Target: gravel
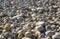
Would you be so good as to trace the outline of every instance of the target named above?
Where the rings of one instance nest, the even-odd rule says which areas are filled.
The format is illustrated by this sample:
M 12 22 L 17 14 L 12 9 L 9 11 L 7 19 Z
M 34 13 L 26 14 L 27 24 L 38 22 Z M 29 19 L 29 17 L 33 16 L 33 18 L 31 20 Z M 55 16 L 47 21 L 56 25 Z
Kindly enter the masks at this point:
M 57 35 L 56 36 L 56 32 L 59 34 L 60 30 L 60 0 L 0 0 L 0 39 L 46 39 L 44 38 L 49 39 L 60 39 L 60 35 Z

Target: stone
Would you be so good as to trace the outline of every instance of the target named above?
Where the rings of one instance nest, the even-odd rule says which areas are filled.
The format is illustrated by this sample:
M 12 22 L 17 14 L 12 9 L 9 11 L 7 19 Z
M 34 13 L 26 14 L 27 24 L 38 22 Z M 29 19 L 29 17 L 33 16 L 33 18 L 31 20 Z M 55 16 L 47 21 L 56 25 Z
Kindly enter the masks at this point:
M 26 32 L 25 33 L 25 37 L 30 37 L 31 39 L 32 33 L 28 31 Z
M 30 39 L 32 38 L 26 37 L 21 38 L 24 39 Z
M 41 22 L 37 22 L 36 25 L 40 25 L 44 23 L 42 20 Z
M 3 26 L 0 26 L 0 31 L 3 31 Z
M 11 29 L 10 24 L 6 24 L 4 27 L 5 30 L 8 31 Z
M 56 32 L 58 33 L 55 33 L 55 36 L 54 34 L 52 38 L 55 39 L 60 39 L 60 32 Z
M 44 28 L 41 26 L 37 26 L 36 25 L 35 30 L 41 31 L 44 31 Z
M 50 36 L 54 35 L 54 32 L 52 31 L 46 31 L 46 36 Z

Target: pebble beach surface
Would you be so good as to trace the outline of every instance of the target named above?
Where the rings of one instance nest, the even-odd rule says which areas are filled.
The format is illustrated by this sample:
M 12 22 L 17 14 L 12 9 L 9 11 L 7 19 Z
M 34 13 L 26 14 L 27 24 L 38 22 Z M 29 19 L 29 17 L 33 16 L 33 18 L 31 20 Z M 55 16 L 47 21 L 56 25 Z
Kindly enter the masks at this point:
M 60 0 L 0 0 L 0 39 L 60 39 Z

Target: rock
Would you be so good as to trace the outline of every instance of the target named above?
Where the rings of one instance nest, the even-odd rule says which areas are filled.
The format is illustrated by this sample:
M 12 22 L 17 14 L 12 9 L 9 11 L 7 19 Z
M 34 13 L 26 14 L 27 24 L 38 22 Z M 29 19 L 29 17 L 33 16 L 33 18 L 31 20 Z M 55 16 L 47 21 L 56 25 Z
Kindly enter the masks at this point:
M 0 39 L 4 39 L 4 36 L 0 35 Z
M 39 13 L 43 14 L 42 11 L 43 13 L 44 9 L 43 7 L 38 7 L 37 10 Z
M 46 36 L 50 36 L 54 35 L 54 32 L 52 31 L 46 31 Z
M 19 38 L 17 39 L 22 39 L 24 36 L 25 35 L 21 32 L 20 32 L 17 37 Z
M 53 36 L 52 38 L 55 39 L 60 39 L 60 32 L 58 32 L 54 35 Z
M 8 31 L 11 29 L 10 24 L 6 24 L 4 27 L 5 30 Z
M 31 30 L 32 29 L 30 24 L 29 23 L 27 24 L 24 26 L 23 25 L 23 29 L 27 30 Z
M 21 38 L 24 39 L 30 39 L 32 38 L 26 37 Z
M 28 31 L 26 32 L 25 33 L 25 37 L 30 37 L 31 39 L 32 33 Z
M 41 26 L 37 26 L 36 25 L 35 30 L 41 31 L 44 31 L 44 28 Z
M 53 29 L 50 27 L 52 26 L 47 26 L 45 27 L 47 31 L 48 29 L 48 31 Z
M 0 31 L 3 31 L 3 26 L 0 26 Z
M 37 22 L 36 25 L 40 25 L 44 23 L 42 20 L 41 22 Z

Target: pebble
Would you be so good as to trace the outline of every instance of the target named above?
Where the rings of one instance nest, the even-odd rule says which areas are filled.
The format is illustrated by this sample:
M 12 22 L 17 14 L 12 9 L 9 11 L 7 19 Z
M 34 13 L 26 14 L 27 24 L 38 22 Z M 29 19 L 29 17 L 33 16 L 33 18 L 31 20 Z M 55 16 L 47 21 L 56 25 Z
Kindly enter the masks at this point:
M 40 25 L 44 23 L 42 20 L 41 22 L 37 22 L 36 25 Z
M 52 31 L 46 31 L 46 36 L 50 36 L 54 35 L 54 32 Z
M 10 24 L 6 24 L 4 27 L 5 30 L 8 31 L 10 30 Z
M 32 33 L 27 31 L 25 34 L 25 37 L 31 37 L 32 35 Z
M 3 29 L 3 26 L 0 26 L 0 31 L 4 30 Z
M 26 37 L 21 38 L 24 39 L 30 39 L 32 38 Z
M 51 38 L 56 39 L 60 39 L 60 32 L 58 32 Z
M 45 29 L 41 26 L 36 26 L 35 29 L 39 31 L 43 31 Z

